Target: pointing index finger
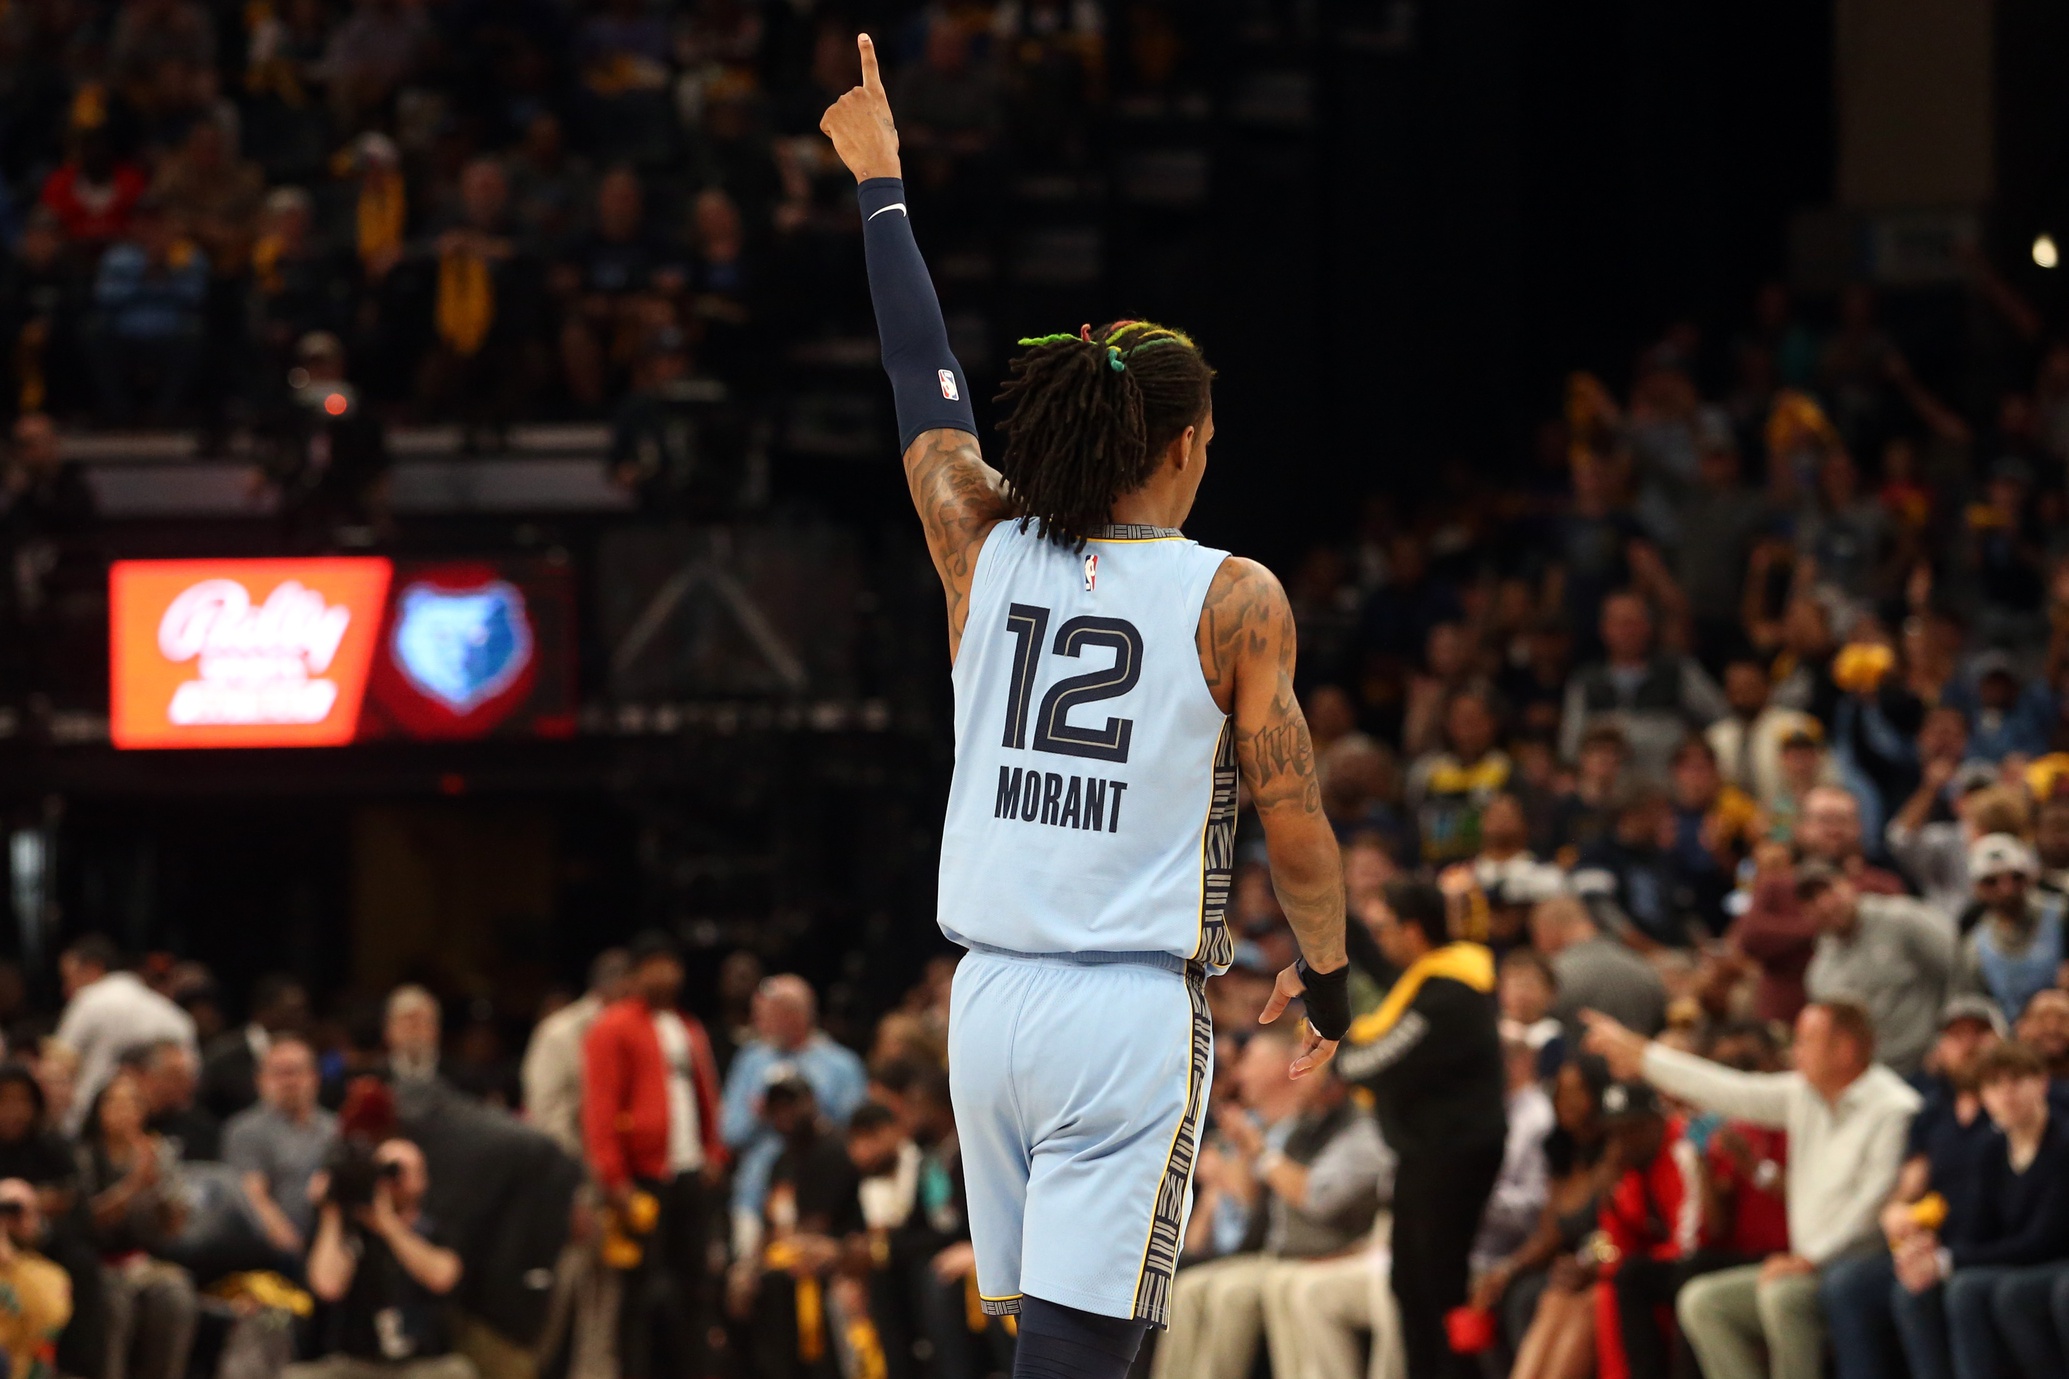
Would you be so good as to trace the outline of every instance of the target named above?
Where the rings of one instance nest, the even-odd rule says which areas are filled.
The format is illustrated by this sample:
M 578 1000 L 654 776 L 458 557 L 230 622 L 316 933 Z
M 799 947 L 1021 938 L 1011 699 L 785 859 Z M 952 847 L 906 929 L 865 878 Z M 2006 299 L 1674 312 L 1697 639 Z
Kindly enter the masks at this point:
M 859 34 L 858 43 L 864 88 L 871 94 L 881 98 L 885 93 L 881 80 L 872 39 L 866 34 Z

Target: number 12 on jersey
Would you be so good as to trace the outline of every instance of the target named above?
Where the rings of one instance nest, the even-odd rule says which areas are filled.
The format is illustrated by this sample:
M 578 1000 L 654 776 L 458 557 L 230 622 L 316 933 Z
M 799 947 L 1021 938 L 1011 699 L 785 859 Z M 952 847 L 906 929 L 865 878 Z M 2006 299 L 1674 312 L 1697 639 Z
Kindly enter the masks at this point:
M 1034 714 L 1032 750 L 1125 764 L 1133 726 L 1132 719 L 1108 717 L 1100 728 L 1075 725 L 1068 720 L 1073 708 L 1124 695 L 1139 683 L 1143 660 L 1143 640 L 1133 623 L 1116 618 L 1082 615 L 1067 620 L 1057 629 L 1051 653 L 1076 659 L 1088 647 L 1112 649 L 1114 659 L 1111 666 L 1058 680 L 1046 693 Z M 1005 626 L 1016 641 L 1006 709 L 1003 747 L 1027 749 L 1034 672 L 1051 616 L 1049 608 L 1016 603 L 1009 608 Z

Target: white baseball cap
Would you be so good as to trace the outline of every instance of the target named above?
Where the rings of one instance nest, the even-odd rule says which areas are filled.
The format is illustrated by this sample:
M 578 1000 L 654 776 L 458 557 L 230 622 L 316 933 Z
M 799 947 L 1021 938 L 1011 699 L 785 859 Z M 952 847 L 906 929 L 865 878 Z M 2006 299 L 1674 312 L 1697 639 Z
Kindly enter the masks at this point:
M 1968 868 L 1971 881 L 1980 881 L 2011 872 L 2017 872 L 2031 879 L 2039 874 L 2038 864 L 2032 851 L 2022 840 L 2013 835 L 1999 833 L 1983 836 L 1971 845 L 1968 856 Z

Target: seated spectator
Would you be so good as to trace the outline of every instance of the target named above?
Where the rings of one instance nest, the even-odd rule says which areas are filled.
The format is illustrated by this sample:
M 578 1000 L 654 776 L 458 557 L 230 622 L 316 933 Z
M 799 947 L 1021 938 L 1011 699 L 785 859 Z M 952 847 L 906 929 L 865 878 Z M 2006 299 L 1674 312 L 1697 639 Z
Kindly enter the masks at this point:
M 1671 789 L 1676 834 L 1671 850 L 1676 877 L 1688 893 L 1693 917 L 1710 935 L 1719 935 L 1729 926 L 1724 902 L 1732 890 L 1738 870 L 1765 832 L 1765 822 L 1751 797 L 1722 779 L 1713 747 L 1702 737 L 1690 737 L 1676 750 L 1672 765 Z
M 2000 1371 L 1999 1355 L 2010 1350 L 2022 1370 L 2035 1374 L 2059 1372 L 2065 1354 L 2049 1308 L 2069 1252 L 2069 1128 L 2050 1111 L 2047 1069 L 2037 1053 L 2020 1044 L 2003 1044 L 1980 1055 L 1975 1074 L 1979 1096 L 2001 1135 L 1984 1155 L 1974 1197 L 1975 1217 L 1959 1238 L 1947 1239 L 1934 1227 L 1916 1221 L 1892 1238 L 1898 1291 L 1892 1294 L 1905 1357 L 1916 1379 L 1984 1376 Z
M 297 980 L 277 973 L 263 976 L 252 986 L 250 1001 L 251 1018 L 243 1027 L 223 1032 L 206 1046 L 201 1075 L 201 1101 L 211 1113 L 224 1122 L 261 1100 L 257 1077 L 265 1054 L 276 1037 L 304 1034 L 309 1016 L 307 992 Z
M 351 14 L 332 31 L 317 71 L 326 85 L 338 127 L 348 131 L 365 127 L 366 118 L 376 112 L 425 58 L 436 36 L 423 8 L 397 0 L 355 0 Z
M 786 974 L 767 978 L 756 993 L 753 1009 L 754 1039 L 739 1049 L 729 1067 L 724 1089 L 721 1125 L 723 1141 L 736 1158 L 733 1192 L 733 1211 L 760 1218 L 768 1170 L 782 1145 L 770 1126 L 765 1125 L 759 1103 L 773 1073 L 788 1068 L 814 1088 L 815 1114 L 823 1114 L 834 1126 L 841 1126 L 866 1097 L 867 1073 L 860 1057 L 818 1030 L 816 996 L 802 977 Z
M 2040 1053 L 2049 1066 L 2051 1076 L 2058 1081 L 2069 1080 L 2069 992 L 2051 989 L 2037 993 L 2030 1001 L 2017 1026 L 2018 1038 Z
M 1475 1238 L 1471 1263 L 1476 1281 L 1521 1249 L 1535 1232 L 1550 1196 L 1550 1175 L 1545 1144 L 1557 1127 L 1557 1115 L 1540 1073 L 1543 1056 L 1504 1019 L 1503 1041 L 1507 1078 L 1508 1131 L 1502 1168 Z
M 1481 1311 L 1500 1311 L 1500 1335 L 1509 1354 L 1515 1354 L 1534 1330 L 1539 1334 L 1538 1352 L 1547 1366 L 1560 1367 L 1592 1357 L 1592 1332 L 1585 1349 L 1572 1341 L 1572 1360 L 1563 1358 L 1547 1343 L 1551 1334 L 1570 1335 L 1574 1325 L 1563 1317 L 1583 1299 L 1576 1293 L 1577 1271 L 1570 1263 L 1597 1227 L 1600 1196 L 1608 1177 L 1605 1162 L 1607 1134 L 1599 1105 L 1608 1081 L 1598 1060 L 1576 1058 L 1563 1065 L 1553 1079 L 1551 1097 L 1556 1123 L 1543 1142 L 1548 1180 L 1546 1198 L 1530 1235 L 1504 1256 L 1477 1266 L 1470 1304 Z M 1537 1318 L 1548 1306 L 1550 1310 L 1540 1331 Z
M 316 1361 L 287 1366 L 281 1379 L 355 1379 L 372 1371 L 400 1379 L 475 1379 L 475 1365 L 452 1351 L 441 1304 L 461 1281 L 462 1261 L 421 1206 L 430 1182 L 421 1150 L 407 1139 L 389 1139 L 373 1150 L 378 1172 L 369 1204 L 346 1207 L 332 1197 L 322 1202 L 306 1268 L 311 1292 L 329 1307 Z
M 2063 898 L 2037 888 L 2038 862 L 2024 841 L 2007 834 L 1992 834 L 1978 839 L 1970 850 L 1967 870 L 1983 915 L 1964 941 L 1955 988 L 1989 996 L 2010 1021 L 2018 1021 L 2034 994 L 2055 986 L 2069 948 L 2065 948 Z
M 1624 591 L 1603 601 L 1600 630 L 1607 659 L 1577 671 L 1569 686 L 1561 727 L 1562 755 L 1576 761 L 1584 734 L 1592 724 L 1607 719 L 1621 726 L 1632 754 L 1632 770 L 1640 779 L 1665 783 L 1673 749 L 1691 731 L 1701 732 L 1727 712 L 1728 706 L 1717 686 L 1693 659 L 1656 650 L 1652 615 L 1642 595 Z
M 1782 758 L 1783 743 L 1796 736 L 1819 733 L 1816 720 L 1801 710 L 1771 704 L 1771 680 L 1766 666 L 1756 658 L 1735 658 L 1726 666 L 1723 690 L 1729 712 L 1710 726 L 1705 733 L 1725 780 L 1761 804 L 1776 797 L 1783 789 Z
M 1452 696 L 1445 709 L 1443 723 L 1444 748 L 1421 756 L 1410 768 L 1406 790 L 1407 804 L 1416 818 L 1425 864 L 1436 866 L 1471 858 L 1482 849 L 1482 812 L 1509 786 L 1513 763 L 1497 746 L 1498 721 L 1484 692 L 1466 691 Z
M 1290 1081 L 1283 1069 L 1297 1051 L 1293 1038 L 1273 1030 L 1250 1037 L 1238 1073 L 1244 1108 L 1227 1108 L 1215 1118 L 1216 1135 L 1201 1166 L 1218 1180 L 1227 1199 L 1243 1202 L 1247 1221 L 1242 1250 L 1180 1270 L 1173 1283 L 1170 1327 L 1155 1352 L 1153 1379 L 1246 1379 L 1268 1333 L 1275 1366 L 1291 1369 L 1301 1338 L 1269 1310 L 1278 1280 L 1298 1261 L 1338 1254 L 1361 1242 L 1392 1188 L 1393 1160 L 1371 1116 L 1350 1104 L 1344 1085 L 1331 1074 Z
M 1796 1021 L 1795 1071 L 1759 1074 L 1739 1072 L 1646 1039 L 1598 1012 L 1589 1012 L 1587 1043 L 1622 1077 L 1642 1076 L 1658 1088 L 1690 1105 L 1788 1132 L 1790 1149 L 1786 1175 L 1790 1250 L 1757 1264 L 1712 1273 L 1687 1284 L 1676 1301 L 1677 1317 L 1705 1373 L 1714 1376 L 1759 1375 L 1763 1345 L 1772 1379 L 1818 1379 L 1822 1371 L 1825 1326 L 1818 1295 L 1820 1272 L 1875 1239 L 1878 1213 L 1899 1174 L 1905 1133 L 1920 1098 L 1893 1073 L 1876 1064 L 1875 1029 L 1866 1010 L 1850 1002 L 1808 1005 Z
M 1966 867 L 1968 850 L 1978 838 L 1991 833 L 2024 834 L 2027 830 L 2025 801 L 2018 792 L 1996 785 L 1996 771 L 1985 763 L 1965 760 L 1966 728 L 1960 712 L 1944 706 L 1929 713 L 1918 735 L 1917 748 L 1922 763 L 1918 787 L 1891 818 L 1884 835 L 1891 857 L 1919 888 L 1922 897 L 1952 918 L 1960 916 L 1972 902 L 1971 881 Z
M 1864 894 L 1854 881 L 1828 863 L 1809 862 L 1795 872 L 1798 901 L 1820 930 L 1815 952 L 1805 974 L 1805 988 L 1811 1002 L 1854 1001 L 1871 1013 L 1877 1050 L 1884 1063 L 1904 1076 L 1915 1072 L 1934 1040 L 1939 1016 L 1954 974 L 1954 938 L 1943 917 L 1911 897 Z
M 151 401 L 142 414 L 158 425 L 175 421 L 190 395 L 204 333 L 210 266 L 206 254 L 183 234 L 156 197 L 145 197 L 136 203 L 127 237 L 111 245 L 102 257 L 93 290 L 96 318 L 87 338 L 104 419 L 122 425 L 137 419 L 137 394 L 147 385 Z
M 1576 769 L 1571 786 L 1556 797 L 1551 814 L 1551 831 L 1547 843 L 1562 865 L 1572 867 L 1583 851 L 1610 837 L 1614 829 L 1616 803 L 1623 789 L 1630 756 L 1627 739 L 1622 729 L 1612 722 L 1591 726 L 1583 735 Z
M 300 1036 L 284 1031 L 271 1040 L 259 1065 L 257 1080 L 260 1101 L 235 1115 L 223 1130 L 224 1162 L 241 1175 L 244 1192 L 269 1244 L 287 1258 L 299 1260 L 308 1247 L 316 1213 L 309 1187 L 338 1144 L 338 1117 L 317 1104 L 319 1079 L 314 1052 Z
M 197 1103 L 199 1063 L 191 1047 L 176 1040 L 159 1040 L 144 1048 L 133 1064 L 146 1099 L 148 1116 L 147 1129 L 175 1147 L 176 1156 L 183 1161 L 212 1161 L 220 1158 L 221 1123 Z
M 71 1287 L 64 1269 L 35 1251 L 45 1229 L 35 1188 L 21 1178 L 0 1179 L 0 1356 L 4 1356 L 7 1374 L 28 1379 L 51 1372 L 58 1339 L 73 1317 Z
M 144 1094 L 134 1074 L 120 1070 L 96 1099 L 92 1121 L 79 1147 L 80 1188 L 92 1225 L 94 1241 L 104 1261 L 108 1305 L 107 1348 L 111 1370 L 145 1379 L 184 1379 L 198 1319 L 198 1302 L 194 1284 L 186 1271 L 162 1259 L 185 1223 L 188 1208 L 179 1188 L 177 1150 L 146 1127 Z
M 513 420 L 538 379 L 538 277 L 536 261 L 517 237 L 509 213 L 509 184 L 499 162 L 479 157 L 462 168 L 458 188 L 458 211 L 433 236 L 428 248 L 433 278 L 433 347 L 420 369 L 419 391 L 426 404 L 455 410 L 472 429 L 468 440 L 476 447 L 501 443 L 497 434 Z
M 1676 839 L 1676 824 L 1669 795 L 1658 786 L 1637 782 L 1618 798 L 1611 835 L 1583 850 L 1572 879 L 1575 890 L 1623 941 L 1641 949 L 1690 947 L 1695 939 L 1691 926 L 1693 896 L 1669 847 Z
M 76 942 L 59 957 L 60 978 L 68 1001 L 54 1038 L 76 1054 L 69 1113 L 52 1106 L 53 1121 L 67 1133 L 78 1133 L 95 1098 L 113 1075 L 124 1052 L 165 1038 L 193 1045 L 192 1018 L 121 966 L 119 950 L 102 935 L 89 935 Z
M 692 206 L 688 282 L 687 323 L 699 333 L 699 354 L 709 373 L 737 387 L 755 383 L 754 301 L 755 269 L 749 258 L 746 228 L 740 208 L 724 188 L 712 187 L 699 192 Z
M 56 1354 L 56 1368 L 61 1374 L 97 1376 L 106 1368 L 106 1288 L 91 1226 L 79 1193 L 79 1167 L 73 1147 L 51 1126 L 41 1087 L 30 1070 L 19 1062 L 0 1062 L 0 1179 L 24 1180 L 36 1191 L 38 1232 L 18 1234 L 16 1238 L 58 1264 L 67 1276 L 74 1324 L 66 1329 Z
M 237 157 L 232 133 L 221 120 L 205 118 L 194 122 L 177 150 L 160 163 L 152 193 L 200 247 L 218 279 L 239 278 L 249 264 L 264 196 L 264 176 L 257 164 Z
M 1497 978 L 1497 997 L 1501 1008 L 1503 1040 L 1516 1042 L 1527 1048 L 1538 1066 L 1540 1077 L 1549 1078 L 1565 1060 L 1564 1027 L 1552 1013 L 1558 1001 L 1558 982 L 1549 961 L 1536 949 L 1527 945 L 1508 952 L 1500 961 Z
M 665 325 L 670 310 L 665 299 L 683 290 L 686 274 L 679 254 L 650 232 L 645 223 L 643 190 L 636 172 L 622 166 L 608 172 L 597 186 L 595 228 L 575 241 L 551 275 L 564 314 L 559 348 L 568 386 L 577 404 L 593 408 L 602 403 L 612 382 L 621 382 L 653 332 Z
M 1568 1050 L 1578 1049 L 1580 1012 L 1593 1009 L 1611 1013 L 1633 1028 L 1656 1033 L 1665 1026 L 1667 992 L 1659 975 L 1645 959 L 1620 942 L 1604 934 L 1587 906 L 1578 897 L 1562 896 L 1541 903 L 1532 914 L 1531 924 L 1534 946 L 1547 957 L 1557 982 L 1558 997 L 1554 1012 L 1565 1026 Z
M 1770 837 L 1792 838 L 1810 795 L 1824 787 L 1841 788 L 1843 773 L 1834 754 L 1828 750 L 1822 726 L 1814 719 L 1791 730 L 1780 742 L 1775 787 L 1757 800 L 1770 822 Z
M 594 176 L 587 161 L 569 149 L 561 119 L 550 111 L 539 111 L 525 124 L 523 139 L 513 153 L 508 166 L 515 218 L 525 236 L 548 252 L 556 252 L 574 236 L 591 201 Z
M 1881 1220 L 1883 1244 L 1832 1265 L 1823 1276 L 1821 1291 L 1841 1379 L 1875 1379 L 1901 1370 L 1900 1343 L 1894 1311 L 1898 1289 L 1892 1247 L 1918 1229 L 1920 1204 L 1930 1197 L 1941 1242 L 1964 1240 L 1980 1215 L 1976 1195 L 1998 1134 L 1983 1108 L 1977 1091 L 1977 1070 L 1981 1057 L 2000 1042 L 2003 1024 L 1993 1005 L 1974 997 L 1956 997 L 1947 1004 L 1939 1037 L 1922 1078 L 1924 1103 L 1907 1134 L 1904 1164 Z

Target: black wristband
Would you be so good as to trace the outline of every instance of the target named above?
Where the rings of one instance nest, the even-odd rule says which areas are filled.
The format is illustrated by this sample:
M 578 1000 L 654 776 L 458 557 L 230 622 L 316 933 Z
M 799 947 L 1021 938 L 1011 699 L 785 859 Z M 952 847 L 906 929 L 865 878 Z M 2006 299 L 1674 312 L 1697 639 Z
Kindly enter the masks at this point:
M 1327 973 L 1315 972 L 1303 958 L 1296 961 L 1296 970 L 1302 981 L 1307 1020 L 1324 1039 L 1339 1042 L 1347 1033 L 1351 1022 L 1348 987 L 1349 963 Z

